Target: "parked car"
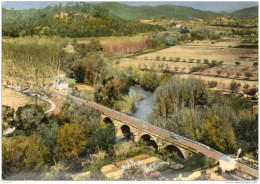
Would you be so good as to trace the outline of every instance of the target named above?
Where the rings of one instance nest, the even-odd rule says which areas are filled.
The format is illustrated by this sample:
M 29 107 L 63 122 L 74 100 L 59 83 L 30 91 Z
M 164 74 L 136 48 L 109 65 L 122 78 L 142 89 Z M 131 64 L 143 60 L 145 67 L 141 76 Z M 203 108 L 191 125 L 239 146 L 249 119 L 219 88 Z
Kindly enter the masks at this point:
M 175 134 L 171 134 L 170 137 L 175 140 L 179 140 L 179 136 Z
M 20 87 L 16 87 L 15 90 L 16 92 L 20 92 L 21 90 L 21 88 Z

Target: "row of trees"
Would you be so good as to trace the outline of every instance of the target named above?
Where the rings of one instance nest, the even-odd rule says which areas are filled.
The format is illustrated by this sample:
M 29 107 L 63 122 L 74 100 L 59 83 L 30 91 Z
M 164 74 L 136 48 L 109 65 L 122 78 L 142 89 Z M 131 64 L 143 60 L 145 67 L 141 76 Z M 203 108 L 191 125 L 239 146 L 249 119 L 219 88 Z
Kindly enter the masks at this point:
M 3 72 L 3 79 L 14 79 L 15 83 L 23 88 L 29 87 L 35 91 L 40 91 L 45 85 L 49 85 L 56 77 L 60 69 L 61 62 L 65 55 L 61 49 L 67 44 L 65 42 L 58 39 L 52 39 L 54 40 L 49 40 L 43 43 L 38 42 L 38 40 L 26 41 L 24 40 L 18 43 L 4 42 L 2 46 L 3 52 L 2 62 Z

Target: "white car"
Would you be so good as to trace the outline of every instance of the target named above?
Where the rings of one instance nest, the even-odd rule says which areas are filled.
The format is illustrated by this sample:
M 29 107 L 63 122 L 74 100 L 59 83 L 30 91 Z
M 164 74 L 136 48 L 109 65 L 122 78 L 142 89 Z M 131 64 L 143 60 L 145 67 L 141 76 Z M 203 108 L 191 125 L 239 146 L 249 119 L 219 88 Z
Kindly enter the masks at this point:
M 43 95 L 42 98 L 44 99 L 48 99 L 48 96 L 47 95 Z

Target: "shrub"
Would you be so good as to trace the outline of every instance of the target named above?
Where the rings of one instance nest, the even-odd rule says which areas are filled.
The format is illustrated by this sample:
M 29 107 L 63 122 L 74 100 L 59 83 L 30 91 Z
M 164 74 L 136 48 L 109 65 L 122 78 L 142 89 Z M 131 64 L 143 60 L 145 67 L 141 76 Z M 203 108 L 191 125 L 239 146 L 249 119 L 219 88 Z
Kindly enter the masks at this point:
M 236 75 L 238 77 L 242 74 L 239 72 L 237 72 Z
M 160 56 L 156 56 L 156 61 L 160 61 Z
M 219 66 L 220 66 L 225 62 L 221 61 L 220 61 L 216 64 Z
M 207 67 L 205 67 L 201 65 L 199 66 L 195 66 L 190 68 L 190 72 L 197 72 L 206 68 Z
M 178 56 L 175 60 L 176 62 L 180 62 L 181 58 L 179 57 Z
M 114 152 L 116 156 L 122 155 L 128 153 L 130 150 L 134 145 L 135 144 L 131 141 L 127 141 L 129 142 L 124 142 L 115 144 L 113 147 Z
M 183 59 L 182 62 L 186 62 L 186 59 Z
M 231 93 L 237 92 L 240 86 L 240 84 L 234 81 L 233 80 L 230 84 L 230 90 L 233 92 Z
M 245 76 L 249 79 L 251 76 L 252 78 L 252 73 L 248 72 L 245 72 Z
M 241 63 L 237 61 L 236 63 L 235 61 L 235 65 L 238 66 L 241 64 Z
M 245 84 L 243 87 L 244 89 L 248 89 L 249 88 L 249 84 Z
M 198 59 L 196 60 L 198 64 L 199 63 L 201 62 L 201 59 Z
M 204 64 L 209 64 L 209 60 L 208 59 L 204 59 Z
M 116 64 L 120 64 L 120 61 L 118 60 L 116 60 Z
M 216 71 L 218 75 L 219 76 L 222 72 L 222 70 L 220 69 Z
M 180 67 L 176 66 L 174 68 L 175 72 L 177 72 L 179 68 Z
M 208 86 L 209 88 L 213 88 L 217 86 L 218 82 L 216 81 L 208 81 Z
M 258 65 L 258 62 L 254 62 L 253 65 L 255 67 L 259 66 Z
M 164 57 L 166 56 L 162 57 L 162 61 L 166 61 L 166 57 Z
M 194 59 L 189 59 L 189 62 L 192 63 L 193 63 Z
M 171 63 L 173 61 L 173 57 L 170 57 L 169 60 Z
M 209 62 L 208 65 L 209 67 L 213 67 L 217 66 L 217 61 L 216 60 L 212 60 L 210 64 Z

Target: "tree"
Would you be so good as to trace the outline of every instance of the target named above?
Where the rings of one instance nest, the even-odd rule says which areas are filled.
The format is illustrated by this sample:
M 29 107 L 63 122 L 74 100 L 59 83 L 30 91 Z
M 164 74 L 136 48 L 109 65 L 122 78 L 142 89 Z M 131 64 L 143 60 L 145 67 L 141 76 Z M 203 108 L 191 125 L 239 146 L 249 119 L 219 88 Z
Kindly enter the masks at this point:
M 100 128 L 98 129 L 89 137 L 87 146 L 87 150 L 91 153 L 93 153 L 99 150 L 104 150 L 109 151 L 109 149 L 113 146 L 115 139 L 115 129 L 113 124 L 109 124 L 104 127 L 105 128 Z
M 216 71 L 218 75 L 219 77 L 222 72 L 222 70 L 218 70 Z
M 233 93 L 237 92 L 240 86 L 240 84 L 234 81 L 233 80 L 230 84 L 230 89 L 232 93 Z
M 248 72 L 245 72 L 245 76 L 247 77 L 248 80 L 251 76 L 252 78 L 252 73 Z
M 208 145 L 218 150 L 228 152 L 226 153 L 231 153 L 236 150 L 236 140 L 233 128 L 230 122 L 229 122 L 225 119 L 223 119 L 215 114 L 214 112 L 210 112 L 209 116 L 208 117 L 202 126 L 202 135 L 200 139 Z
M 69 124 L 65 123 L 64 125 L 59 128 L 56 132 L 56 137 L 57 147 L 56 145 L 57 151 L 57 158 L 61 161 L 73 167 L 71 164 L 78 164 L 80 154 L 82 154 L 86 147 L 87 142 L 85 137 L 78 125 L 74 124 L 75 123 Z
M 30 104 L 18 108 L 18 109 L 16 112 L 17 122 L 15 125 L 16 129 L 19 130 L 23 130 L 26 135 L 30 135 L 33 131 L 38 130 L 39 130 L 40 125 L 45 121 L 45 117 L 43 109 L 40 106 L 36 105 L 30 105 Z
M 48 153 L 48 149 L 43 145 L 42 146 L 41 140 L 39 136 L 35 134 L 30 135 L 32 136 L 26 137 L 24 136 L 7 138 L 3 138 L 2 143 L 2 148 L 3 174 L 8 175 L 20 172 L 33 172 L 42 170 L 44 166 L 46 157 Z
M 237 61 L 236 63 L 235 61 L 236 66 L 238 67 L 241 63 Z
M 95 98 L 97 102 L 101 104 L 109 107 L 113 107 L 114 103 L 120 99 L 120 91 L 122 86 L 121 82 L 117 79 L 114 79 L 107 81 L 104 86 L 103 86 L 99 89 L 97 93 L 95 93 Z
M 11 125 L 12 127 L 14 120 L 14 109 L 9 106 L 3 105 L 2 108 L 2 131 L 7 129 L 7 127 Z

